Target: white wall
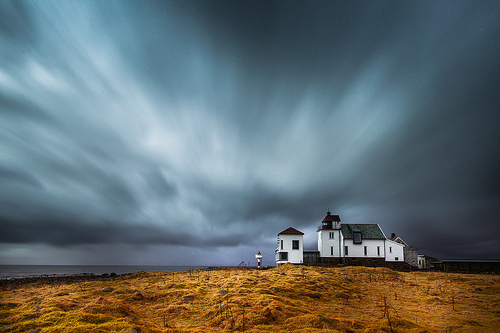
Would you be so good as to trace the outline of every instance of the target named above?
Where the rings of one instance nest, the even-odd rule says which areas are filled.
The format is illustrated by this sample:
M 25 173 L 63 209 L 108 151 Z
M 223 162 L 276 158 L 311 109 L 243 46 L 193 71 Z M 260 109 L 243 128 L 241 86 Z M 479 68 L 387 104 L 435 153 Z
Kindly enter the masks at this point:
M 318 250 L 320 253 L 320 257 L 337 257 L 341 257 L 342 253 L 342 241 L 341 237 L 340 230 L 330 230 L 325 229 L 325 230 L 317 230 L 318 236 Z M 330 240 L 330 232 L 334 232 L 334 238 Z M 331 254 L 331 247 L 333 247 L 333 256 Z
M 384 240 L 380 240 L 362 239 L 362 244 L 354 244 L 352 239 L 344 239 L 344 246 L 348 246 L 348 255 L 345 255 L 345 257 L 366 257 L 383 258 L 385 255 L 385 251 Z M 377 255 L 377 247 L 380 247 L 380 255 Z M 364 249 L 365 245 L 367 248 L 367 255 L 364 254 Z
M 387 256 L 386 257 L 386 261 L 404 261 L 404 245 L 400 243 L 387 239 L 385 244 L 386 248 L 386 252 Z M 398 260 L 395 259 L 398 258 Z
M 287 234 L 278 234 L 278 248 L 276 251 L 276 264 L 282 264 L 288 262 L 296 264 L 300 264 L 303 263 L 303 235 Z M 288 260 L 284 261 L 279 261 L 279 252 L 288 252 Z M 299 240 L 299 249 L 292 249 L 292 240 Z M 281 241 L 283 241 L 283 247 L 281 247 Z

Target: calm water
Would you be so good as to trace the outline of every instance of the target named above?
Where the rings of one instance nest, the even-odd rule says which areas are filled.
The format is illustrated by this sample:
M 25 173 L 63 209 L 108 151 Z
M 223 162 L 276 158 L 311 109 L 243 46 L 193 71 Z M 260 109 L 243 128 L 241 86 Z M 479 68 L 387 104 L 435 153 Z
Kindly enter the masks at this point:
M 169 272 L 200 269 L 205 267 L 197 266 L 118 266 L 96 265 L 0 265 L 0 279 L 20 277 L 47 275 L 64 275 L 83 274 L 85 273 L 98 275 L 106 273 L 114 273 L 119 274 L 134 273 L 142 271 L 149 272 Z

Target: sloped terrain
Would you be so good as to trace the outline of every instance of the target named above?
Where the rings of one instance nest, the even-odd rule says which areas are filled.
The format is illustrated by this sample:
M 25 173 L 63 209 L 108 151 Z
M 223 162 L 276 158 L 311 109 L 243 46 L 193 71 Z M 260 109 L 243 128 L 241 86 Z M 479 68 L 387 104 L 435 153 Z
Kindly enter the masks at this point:
M 286 265 L 266 270 L 228 268 L 224 269 L 162 273 L 139 273 L 107 280 L 64 283 L 35 283 L 24 285 L 5 285 L 0 295 L 0 332 L 134 332 L 375 332 L 496 332 L 500 330 L 500 277 L 496 275 L 474 275 L 428 272 L 398 272 L 385 268 L 347 267 L 342 268 L 310 267 Z

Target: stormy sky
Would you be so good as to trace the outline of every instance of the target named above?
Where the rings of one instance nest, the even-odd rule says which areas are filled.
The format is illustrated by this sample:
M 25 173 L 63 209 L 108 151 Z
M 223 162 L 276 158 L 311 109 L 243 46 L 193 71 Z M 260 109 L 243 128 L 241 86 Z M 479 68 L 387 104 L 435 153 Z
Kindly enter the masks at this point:
M 277 233 L 292 225 L 305 233 L 306 249 L 316 250 L 316 229 L 329 209 L 346 223 L 379 223 L 387 236 L 394 232 L 422 253 L 440 258 L 499 258 L 500 248 L 500 3 L 496 1 L 113 1 L 4 1 L 0 1 L 0 264 L 32 264 L 236 265 L 244 260 L 255 264 L 254 253 L 262 251 L 265 265 L 272 265 Z

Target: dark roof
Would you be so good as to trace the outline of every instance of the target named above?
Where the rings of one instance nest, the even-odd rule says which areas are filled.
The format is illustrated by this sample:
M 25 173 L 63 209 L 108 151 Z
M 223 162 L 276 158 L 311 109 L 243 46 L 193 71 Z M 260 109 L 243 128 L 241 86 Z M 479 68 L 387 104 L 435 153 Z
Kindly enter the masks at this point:
M 303 235 L 305 234 L 292 227 L 290 227 L 286 229 L 279 233 L 278 235 L 283 234 L 292 234 Z
M 362 239 L 386 239 L 386 238 L 378 224 L 341 224 L 341 231 L 344 238 L 349 239 L 353 239 L 353 232 L 361 232 Z
M 332 214 L 328 211 L 326 216 L 323 220 L 322 222 L 341 222 L 339 215 L 330 215 Z

